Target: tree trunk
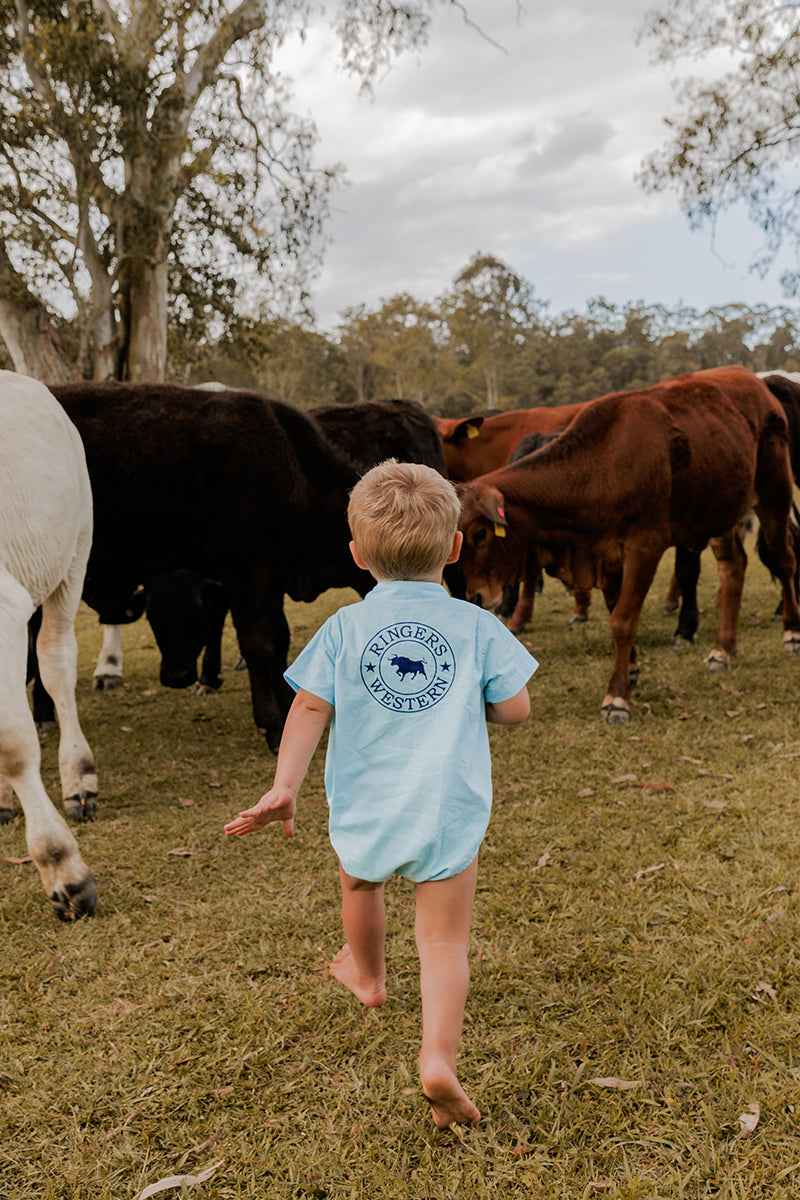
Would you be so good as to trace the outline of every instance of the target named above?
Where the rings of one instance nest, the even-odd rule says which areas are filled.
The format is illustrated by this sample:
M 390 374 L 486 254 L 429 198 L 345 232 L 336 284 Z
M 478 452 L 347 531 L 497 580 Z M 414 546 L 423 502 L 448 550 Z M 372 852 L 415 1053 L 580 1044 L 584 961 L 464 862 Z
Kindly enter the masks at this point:
M 17 372 L 33 377 L 45 383 L 61 383 L 79 380 L 79 372 L 76 366 L 65 353 L 58 334 L 51 324 L 44 308 L 36 303 L 23 304 L 13 300 L 0 299 L 0 333 Z
M 123 380 L 145 382 L 160 382 L 165 378 L 167 342 L 167 262 L 152 264 L 139 261 L 131 266 L 128 277 L 128 339 L 118 376 Z

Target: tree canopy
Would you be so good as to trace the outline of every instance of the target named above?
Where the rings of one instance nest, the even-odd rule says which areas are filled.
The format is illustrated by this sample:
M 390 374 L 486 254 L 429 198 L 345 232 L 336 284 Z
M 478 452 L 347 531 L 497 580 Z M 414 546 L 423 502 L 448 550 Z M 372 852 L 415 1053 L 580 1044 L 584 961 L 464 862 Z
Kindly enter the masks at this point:
M 181 325 L 188 339 L 237 319 L 237 303 L 243 290 L 279 295 L 284 313 L 301 310 L 321 249 L 329 199 L 342 168 L 314 165 L 315 127 L 292 113 L 289 85 L 274 69 L 274 53 L 291 32 L 302 31 L 324 4 L 301 0 L 0 0 L 0 107 L 5 115 L 0 135 L 0 334 L 17 369 L 51 380 L 73 377 L 162 378 L 165 370 L 168 320 Z M 424 43 L 436 4 L 465 8 L 458 0 L 338 0 L 329 15 L 341 38 L 343 66 L 369 85 L 395 54 Z
M 663 64 L 689 60 L 699 72 L 676 84 L 676 114 L 665 119 L 670 132 L 666 144 L 645 162 L 640 179 L 648 189 L 674 188 L 678 190 L 682 207 L 695 225 L 714 221 L 719 214 L 737 204 L 744 204 L 752 221 L 764 232 L 763 246 L 754 266 L 764 270 L 789 249 L 800 262 L 800 22 L 800 5 L 769 0 L 671 0 L 648 13 L 640 35 L 655 44 L 655 59 Z M 785 270 L 781 281 L 789 294 L 797 294 L 800 277 L 796 268 Z

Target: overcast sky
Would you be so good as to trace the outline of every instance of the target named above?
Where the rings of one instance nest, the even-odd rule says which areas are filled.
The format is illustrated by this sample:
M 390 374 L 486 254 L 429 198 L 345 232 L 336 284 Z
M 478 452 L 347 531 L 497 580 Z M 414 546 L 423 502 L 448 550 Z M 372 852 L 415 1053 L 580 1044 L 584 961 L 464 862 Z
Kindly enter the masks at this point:
M 584 308 L 589 298 L 706 307 L 733 302 L 781 304 L 778 268 L 765 280 L 747 270 L 759 240 L 744 216 L 726 220 L 712 241 L 709 231 L 691 232 L 673 194 L 647 195 L 634 178 L 643 158 L 665 140 L 664 116 L 675 109 L 668 70 L 650 64 L 650 46 L 636 44 L 635 35 L 651 0 L 526 0 L 519 20 L 515 0 L 467 0 L 469 10 L 492 43 L 467 26 L 458 12 L 437 7 L 431 41 L 419 55 L 405 55 L 376 86 L 373 99 L 360 95 L 357 81 L 339 70 L 338 41 L 324 25 L 315 29 L 304 44 L 287 45 L 280 61 L 295 81 L 296 111 L 314 118 L 320 135 L 318 162 L 345 164 L 350 186 L 336 194 L 324 268 L 313 295 L 320 328 L 332 329 L 344 309 L 364 302 L 371 310 L 401 291 L 426 301 L 442 294 L 475 252 L 493 253 L 533 284 L 536 297 L 549 302 L 551 313 Z

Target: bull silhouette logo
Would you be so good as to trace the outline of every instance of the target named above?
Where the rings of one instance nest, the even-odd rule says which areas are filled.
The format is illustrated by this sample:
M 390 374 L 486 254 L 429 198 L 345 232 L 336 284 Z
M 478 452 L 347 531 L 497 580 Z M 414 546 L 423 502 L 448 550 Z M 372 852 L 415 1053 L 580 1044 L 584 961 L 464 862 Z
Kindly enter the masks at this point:
M 391 665 L 395 668 L 402 682 L 409 673 L 413 677 L 419 675 L 427 679 L 424 660 L 419 660 L 415 661 L 405 657 L 394 655 L 390 661 Z
M 399 622 L 382 629 L 370 638 L 361 656 L 360 671 L 362 682 L 376 702 L 396 713 L 419 713 L 439 703 L 451 689 L 456 672 L 456 662 L 450 642 L 437 630 L 430 626 L 415 622 Z

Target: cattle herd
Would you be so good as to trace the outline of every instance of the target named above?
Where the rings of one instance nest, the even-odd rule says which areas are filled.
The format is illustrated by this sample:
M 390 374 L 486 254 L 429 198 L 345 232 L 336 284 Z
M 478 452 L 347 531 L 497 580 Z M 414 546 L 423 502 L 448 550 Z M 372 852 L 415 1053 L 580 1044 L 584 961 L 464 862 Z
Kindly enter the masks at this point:
M 11 818 L 14 792 L 23 807 L 29 851 L 58 915 L 66 921 L 93 912 L 96 888 L 73 835 L 41 786 L 37 727 L 58 718 L 60 772 L 65 812 L 72 818 L 94 816 L 97 790 L 92 754 L 79 725 L 75 701 L 77 653 L 73 621 L 82 595 L 105 629 L 94 685 L 112 687 L 122 676 L 120 626 L 147 614 L 161 653 L 161 682 L 182 688 L 197 681 L 203 690 L 219 688 L 221 631 L 229 611 L 249 678 L 255 724 L 275 752 L 292 696 L 283 678 L 289 643 L 284 597 L 310 602 L 331 586 L 368 590 L 372 580 L 352 562 L 345 513 L 350 490 L 364 470 L 388 457 L 428 464 L 453 479 L 461 495 L 464 549 L 447 582 L 453 593 L 494 608 L 508 588 L 522 588 L 508 624 L 518 632 L 531 616 L 535 581 L 543 569 L 574 589 L 577 618 L 584 618 L 592 589 L 601 590 L 609 612 L 616 659 L 600 714 L 607 722 L 627 721 L 637 668 L 635 640 L 641 607 L 664 551 L 673 546 L 683 604 L 678 632 L 692 638 L 697 622 L 695 593 L 701 550 L 711 545 L 720 575 L 720 626 L 709 669 L 724 669 L 735 650 L 745 563 L 739 524 L 752 509 L 759 521 L 759 553 L 782 587 L 783 636 L 787 650 L 800 651 L 800 622 L 795 577 L 800 554 L 792 491 L 800 470 L 800 382 L 786 374 L 755 375 L 740 366 L 699 372 L 579 404 L 446 420 L 431 416 L 415 403 L 398 400 L 299 411 L 254 391 L 156 384 L 86 383 L 50 387 L 11 372 L 0 372 L 0 399 L 7 429 L 2 445 L 6 502 L 0 516 L 0 639 L 6 659 L 0 689 L 0 822 Z M 35 678 L 33 715 L 24 692 L 29 677 Z

